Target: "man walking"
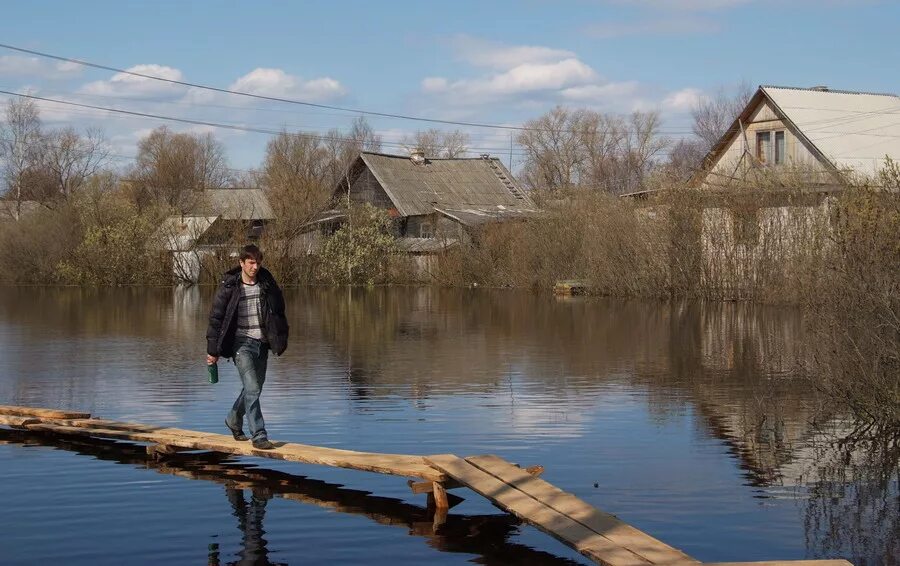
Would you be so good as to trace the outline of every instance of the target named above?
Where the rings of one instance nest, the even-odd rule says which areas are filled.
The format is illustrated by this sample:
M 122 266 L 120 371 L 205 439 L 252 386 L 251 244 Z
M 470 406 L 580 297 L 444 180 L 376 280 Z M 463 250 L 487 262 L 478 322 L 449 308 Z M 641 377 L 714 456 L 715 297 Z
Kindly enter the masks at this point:
M 269 349 L 280 356 L 286 349 L 289 330 L 285 315 L 285 305 L 282 292 L 271 273 L 261 266 L 263 255 L 257 246 L 251 244 L 242 248 L 239 257 L 240 265 L 226 272 L 217 290 L 212 304 L 207 335 L 207 364 L 216 364 L 219 357 L 233 358 L 242 382 L 242 389 L 224 422 L 236 440 L 248 440 L 243 431 L 243 421 L 246 414 L 253 448 L 268 450 L 275 447 L 268 439 L 259 399 L 265 381 Z

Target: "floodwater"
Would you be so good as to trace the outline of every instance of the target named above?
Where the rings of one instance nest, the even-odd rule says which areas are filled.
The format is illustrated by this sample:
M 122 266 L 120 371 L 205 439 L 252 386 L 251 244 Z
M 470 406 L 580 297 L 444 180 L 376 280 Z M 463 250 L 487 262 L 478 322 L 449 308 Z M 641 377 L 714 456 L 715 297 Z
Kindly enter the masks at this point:
M 348 289 L 288 289 L 292 339 L 286 355 L 271 360 L 262 405 L 271 439 L 368 451 L 419 454 L 496 454 L 522 465 L 544 464 L 544 479 L 705 562 L 845 557 L 859 565 L 899 563 L 897 455 L 863 444 L 842 441 L 854 427 L 817 396 L 800 369 L 804 357 L 800 315 L 793 310 L 733 304 L 564 299 L 523 293 L 405 288 Z M 0 431 L 0 564 L 585 564 L 589 561 L 549 536 L 506 515 L 472 492 L 457 490 L 467 500 L 451 510 L 447 523 L 435 529 L 422 495 L 412 495 L 403 478 L 262 459 L 181 458 L 160 463 L 147 459 L 141 445 L 74 441 Z M 212 289 L 118 289 L 0 288 L 0 404 L 84 410 L 100 417 L 224 433 L 224 416 L 239 388 L 234 366 L 222 362 L 218 385 L 206 383 L 204 333 Z

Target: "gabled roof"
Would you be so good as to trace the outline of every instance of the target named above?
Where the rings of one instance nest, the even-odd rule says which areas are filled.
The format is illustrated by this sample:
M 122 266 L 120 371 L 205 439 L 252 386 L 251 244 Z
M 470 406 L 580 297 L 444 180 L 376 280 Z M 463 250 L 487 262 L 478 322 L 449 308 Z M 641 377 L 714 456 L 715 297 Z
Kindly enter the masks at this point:
M 434 210 L 443 215 L 467 227 L 472 228 L 478 227 L 488 223 L 502 222 L 510 220 L 520 220 L 529 218 L 537 214 L 535 210 L 519 208 L 510 208 L 503 205 L 492 207 L 480 207 L 476 208 L 472 207 L 462 209 L 442 208 L 435 207 Z
M 262 189 L 254 188 L 228 188 L 226 189 L 205 189 L 203 193 L 209 213 L 220 216 L 226 220 L 274 220 L 274 214 L 269 202 Z
M 490 157 L 478 158 L 427 159 L 421 164 L 414 163 L 409 157 L 369 152 L 362 152 L 351 168 L 351 177 L 355 178 L 365 166 L 371 171 L 401 215 L 408 216 L 433 213 L 435 208 L 495 207 L 499 205 L 512 208 L 534 209 L 534 204 L 499 159 Z
M 194 216 L 172 216 L 163 220 L 151 239 L 157 248 L 172 251 L 186 251 L 191 249 L 199 238 L 211 227 L 218 217 Z
M 774 110 L 822 162 L 836 171 L 848 169 L 872 177 L 884 166 L 886 156 L 900 160 L 900 98 L 896 95 L 833 90 L 816 87 L 810 89 L 762 85 L 756 92 L 740 115 L 708 154 L 705 163 L 710 164 L 741 132 L 740 124 L 747 122 L 761 102 L 768 101 Z

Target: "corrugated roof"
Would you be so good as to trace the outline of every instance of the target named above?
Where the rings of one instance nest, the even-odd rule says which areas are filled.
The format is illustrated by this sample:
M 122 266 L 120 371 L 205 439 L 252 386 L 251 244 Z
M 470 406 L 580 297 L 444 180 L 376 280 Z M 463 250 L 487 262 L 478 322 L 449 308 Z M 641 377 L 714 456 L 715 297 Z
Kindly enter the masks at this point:
M 886 155 L 896 160 L 900 159 L 900 97 L 892 94 L 876 94 L 846 91 L 807 89 L 771 86 L 762 86 L 761 90 L 815 147 L 838 169 L 851 169 L 865 175 L 874 175 L 883 167 Z
M 517 208 L 510 208 L 503 205 L 495 207 L 468 208 L 462 209 L 440 208 L 435 207 L 434 210 L 468 227 L 477 227 L 489 223 L 524 219 L 535 215 L 536 211 L 527 209 Z
M 448 249 L 457 245 L 458 241 L 454 239 L 426 238 L 399 238 L 395 241 L 399 249 L 407 253 L 421 253 L 425 254 L 438 252 Z
M 435 207 L 448 208 L 483 207 L 500 205 L 531 209 L 535 205 L 498 158 L 429 159 L 423 164 L 413 163 L 408 157 L 368 152 L 362 152 L 359 159 L 370 169 L 402 215 L 408 216 L 432 213 Z
M 172 216 L 163 220 L 151 240 L 160 248 L 171 251 L 183 251 L 190 250 L 198 239 L 211 227 L 218 217 L 194 216 Z
M 274 214 L 269 202 L 262 189 L 254 188 L 230 188 L 228 189 L 207 189 L 203 191 L 210 213 L 221 216 L 224 220 L 274 220 Z

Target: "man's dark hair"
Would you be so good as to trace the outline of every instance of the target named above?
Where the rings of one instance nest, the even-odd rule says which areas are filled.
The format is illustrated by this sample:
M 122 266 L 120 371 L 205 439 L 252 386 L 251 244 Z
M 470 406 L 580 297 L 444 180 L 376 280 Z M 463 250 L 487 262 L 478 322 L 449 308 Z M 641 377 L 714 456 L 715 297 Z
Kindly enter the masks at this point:
M 257 263 L 261 263 L 263 259 L 263 254 L 257 246 L 253 244 L 250 244 L 243 247 L 239 255 L 239 260 L 243 262 L 250 258 L 254 259 Z

